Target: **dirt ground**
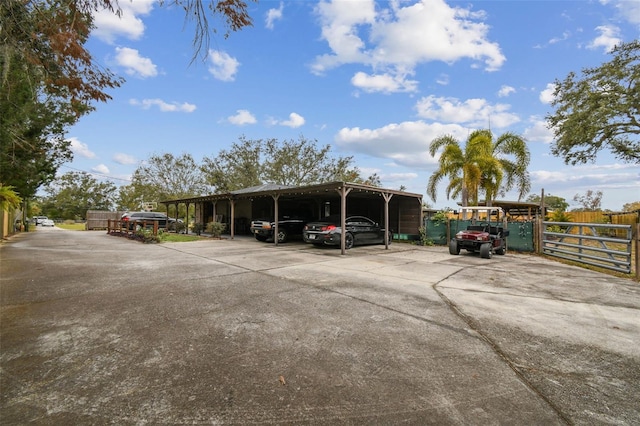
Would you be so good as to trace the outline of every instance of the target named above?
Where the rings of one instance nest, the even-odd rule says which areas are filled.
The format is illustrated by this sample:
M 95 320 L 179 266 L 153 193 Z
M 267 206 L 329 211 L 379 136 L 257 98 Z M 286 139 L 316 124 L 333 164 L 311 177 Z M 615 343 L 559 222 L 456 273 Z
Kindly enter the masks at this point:
M 339 250 L 295 243 L 276 246 L 244 238 L 147 245 L 97 231 L 85 232 L 46 228 L 14 237 L 0 246 L 0 424 L 452 424 L 640 424 L 640 286 L 634 282 L 528 255 L 510 253 L 487 260 L 471 254 L 449 255 L 447 248 L 402 245 L 355 247 L 342 257 Z

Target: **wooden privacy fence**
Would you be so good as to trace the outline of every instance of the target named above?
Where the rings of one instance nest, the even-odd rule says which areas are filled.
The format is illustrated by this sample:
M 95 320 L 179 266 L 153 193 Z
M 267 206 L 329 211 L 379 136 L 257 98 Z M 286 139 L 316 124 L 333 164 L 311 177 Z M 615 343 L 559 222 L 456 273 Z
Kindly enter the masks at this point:
M 632 225 L 601 224 L 594 223 L 555 222 L 541 221 L 539 241 L 540 241 L 540 252 L 547 255 L 629 274 L 632 272 L 632 266 L 635 262 L 636 278 L 638 280 L 638 229 L 640 225 L 636 224 L 635 239 L 635 249 L 636 259 L 633 260 L 634 230 Z M 624 237 L 618 237 L 621 233 Z
M 117 212 L 97 210 L 88 210 L 86 216 L 86 222 L 85 226 L 86 230 L 96 230 L 107 229 L 109 220 L 115 221 L 120 220 L 121 216 L 126 212 L 115 211 Z

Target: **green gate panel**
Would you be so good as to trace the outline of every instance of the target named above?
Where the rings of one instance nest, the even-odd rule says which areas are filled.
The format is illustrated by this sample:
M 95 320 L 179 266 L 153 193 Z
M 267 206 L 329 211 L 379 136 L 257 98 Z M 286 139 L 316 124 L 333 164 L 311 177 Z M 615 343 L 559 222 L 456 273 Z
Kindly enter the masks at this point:
M 533 222 L 508 222 L 507 227 L 509 234 L 507 238 L 507 244 L 508 250 L 523 252 L 535 252 L 534 239 Z M 434 225 L 434 221 L 426 220 L 427 237 L 434 241 L 438 245 L 447 245 L 446 232 L 446 225 L 442 224 L 439 227 Z M 453 238 L 458 231 L 467 229 L 467 226 L 471 224 L 471 220 L 449 220 L 450 236 Z
M 447 224 L 440 222 L 435 222 L 431 220 L 427 219 L 425 221 L 426 237 L 430 240 L 436 245 L 448 245 L 446 228 Z
M 508 250 L 512 250 L 522 252 L 535 252 L 534 239 L 534 222 L 508 222 L 508 229 L 510 233 L 507 239 L 507 244 Z

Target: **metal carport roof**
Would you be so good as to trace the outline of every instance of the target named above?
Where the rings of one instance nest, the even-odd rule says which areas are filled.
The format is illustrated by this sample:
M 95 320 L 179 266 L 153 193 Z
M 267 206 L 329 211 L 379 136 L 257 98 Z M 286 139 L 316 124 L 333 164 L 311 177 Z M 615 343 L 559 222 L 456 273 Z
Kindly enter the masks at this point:
M 273 184 L 266 184 L 223 193 L 161 201 L 166 206 L 173 204 L 192 204 L 202 202 L 222 200 L 231 200 L 233 205 L 233 201 L 243 199 L 252 199 L 260 197 L 272 197 L 274 201 L 276 217 L 278 217 L 278 199 L 283 196 L 307 196 L 317 194 L 322 194 L 326 196 L 336 196 L 341 198 L 341 212 L 342 228 L 344 229 L 346 214 L 346 197 L 349 195 L 361 198 L 373 198 L 382 197 L 385 203 L 385 228 L 388 233 L 389 225 L 388 205 L 392 197 L 399 197 L 415 199 L 418 204 L 422 205 L 422 195 L 398 190 L 389 189 L 354 183 L 336 181 L 326 183 L 303 186 L 292 186 Z M 342 233 L 341 249 L 343 254 L 345 253 L 344 240 L 344 233 Z M 233 219 L 231 224 L 231 237 L 234 237 Z M 276 220 L 276 235 L 278 230 Z

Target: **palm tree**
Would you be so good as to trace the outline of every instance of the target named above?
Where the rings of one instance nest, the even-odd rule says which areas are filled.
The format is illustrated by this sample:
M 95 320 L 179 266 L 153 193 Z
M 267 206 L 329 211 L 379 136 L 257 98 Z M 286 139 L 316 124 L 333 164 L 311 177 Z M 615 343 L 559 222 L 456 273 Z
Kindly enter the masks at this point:
M 0 183 L 0 210 L 8 210 L 11 208 L 16 209 L 21 205 L 22 201 L 21 197 L 15 192 L 13 186 L 5 186 Z
M 470 201 L 474 205 L 478 205 L 478 197 L 480 193 L 484 193 L 487 205 L 490 206 L 497 195 L 503 195 L 515 187 L 518 191 L 520 200 L 530 191 L 530 181 L 527 169 L 530 159 L 530 154 L 524 139 L 518 135 L 508 132 L 503 134 L 494 141 L 490 130 L 477 130 L 470 134 L 463 150 L 457 140 L 451 135 L 442 136 L 432 141 L 429 148 L 429 152 L 433 157 L 442 148 L 442 152 L 439 160 L 440 166 L 430 177 L 427 188 L 427 193 L 435 202 L 437 186 L 443 178 L 448 177 L 450 182 L 446 190 L 447 198 L 455 198 L 460 195 L 462 199 L 462 206 L 468 206 Z

